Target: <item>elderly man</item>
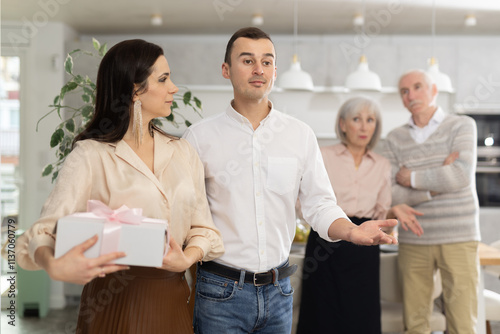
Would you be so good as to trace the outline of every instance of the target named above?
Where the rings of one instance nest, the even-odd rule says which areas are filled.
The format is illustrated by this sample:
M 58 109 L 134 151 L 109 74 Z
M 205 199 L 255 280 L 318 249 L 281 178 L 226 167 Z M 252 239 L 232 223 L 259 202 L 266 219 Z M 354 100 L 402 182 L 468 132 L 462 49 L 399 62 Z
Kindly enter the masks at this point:
M 393 205 L 405 203 L 424 213 L 417 221 L 407 224 L 402 224 L 399 235 L 399 266 L 403 289 L 405 333 L 430 333 L 429 321 L 432 304 L 433 274 L 439 269 L 442 277 L 446 318 L 449 333 L 476 333 L 478 268 L 477 248 L 480 237 L 478 219 L 478 202 L 475 187 L 476 147 L 476 124 L 470 117 L 445 113 L 436 103 L 438 91 L 431 78 L 423 71 L 413 70 L 400 77 L 399 90 L 404 106 L 412 113 L 408 123 L 391 131 L 387 137 L 384 154 L 390 160 L 393 167 Z

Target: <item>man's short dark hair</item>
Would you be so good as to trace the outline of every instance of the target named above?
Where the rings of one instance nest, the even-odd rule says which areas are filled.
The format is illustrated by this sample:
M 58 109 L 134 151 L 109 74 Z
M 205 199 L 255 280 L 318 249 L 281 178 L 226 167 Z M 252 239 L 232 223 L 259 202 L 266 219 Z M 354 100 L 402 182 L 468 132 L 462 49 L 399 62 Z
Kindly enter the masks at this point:
M 231 65 L 231 53 L 235 40 L 242 37 L 245 38 L 249 38 L 254 40 L 263 39 L 267 39 L 273 43 L 269 35 L 260 29 L 255 27 L 246 27 L 240 29 L 234 33 L 228 42 L 225 53 L 224 62 Z

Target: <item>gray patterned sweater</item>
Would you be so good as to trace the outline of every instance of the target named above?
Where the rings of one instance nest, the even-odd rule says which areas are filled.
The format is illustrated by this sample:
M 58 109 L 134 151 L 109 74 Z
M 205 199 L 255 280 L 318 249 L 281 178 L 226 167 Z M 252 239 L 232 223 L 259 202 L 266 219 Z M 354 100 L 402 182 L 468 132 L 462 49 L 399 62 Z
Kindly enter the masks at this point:
M 480 240 L 479 223 L 479 209 L 475 181 L 477 134 L 475 121 L 471 117 L 448 114 L 436 130 L 424 143 L 418 144 L 410 136 L 409 125 L 404 125 L 393 130 L 387 136 L 382 154 L 388 158 L 392 166 L 392 185 L 393 205 L 405 203 L 424 213 L 424 216 L 417 217 L 424 230 L 424 234 L 419 238 L 411 232 L 398 228 L 400 243 L 430 245 Z M 415 172 L 415 188 L 403 187 L 396 183 L 395 176 L 401 166 L 405 166 Z M 448 155 L 454 151 L 459 151 L 459 158 L 452 164 L 443 166 L 443 162 Z M 428 191 L 440 193 L 429 199 Z

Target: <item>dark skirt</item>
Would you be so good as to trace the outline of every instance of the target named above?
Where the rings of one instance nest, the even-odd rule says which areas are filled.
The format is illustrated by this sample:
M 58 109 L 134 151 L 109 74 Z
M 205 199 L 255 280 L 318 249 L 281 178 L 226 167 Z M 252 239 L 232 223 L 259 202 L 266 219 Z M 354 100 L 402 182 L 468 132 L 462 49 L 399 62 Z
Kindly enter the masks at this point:
M 85 286 L 82 292 L 76 334 L 117 334 L 171 333 L 175 334 L 193 333 L 192 324 L 192 317 L 188 308 L 189 288 L 184 277 L 184 273 L 174 273 L 159 269 L 146 267 L 131 267 L 130 270 L 122 271 L 107 275 L 103 278 L 95 278 Z
M 379 283 L 379 266 L 380 262 L 378 246 L 360 246 L 344 241 L 331 243 L 321 239 L 317 233 L 311 230 L 307 243 L 303 271 L 302 291 L 297 334 L 331 333 L 352 334 L 381 334 L 380 292 Z M 353 223 L 359 225 L 368 219 L 364 218 L 350 217 Z

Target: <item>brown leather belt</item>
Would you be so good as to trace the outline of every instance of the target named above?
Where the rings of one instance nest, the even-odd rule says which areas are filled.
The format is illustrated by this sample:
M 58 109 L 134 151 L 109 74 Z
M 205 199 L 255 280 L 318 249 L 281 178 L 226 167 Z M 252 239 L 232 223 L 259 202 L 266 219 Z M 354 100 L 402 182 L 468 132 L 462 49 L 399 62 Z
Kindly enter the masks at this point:
M 245 283 L 250 283 L 256 286 L 261 286 L 273 283 L 276 280 L 282 279 L 288 277 L 292 275 L 296 272 L 297 268 L 296 264 L 290 266 L 288 260 L 284 265 L 278 268 L 276 268 L 278 272 L 278 277 L 275 277 L 275 271 L 271 269 L 271 270 L 263 272 L 245 272 Z M 230 279 L 237 281 L 240 279 L 241 274 L 241 270 L 230 267 L 211 261 L 207 262 L 203 262 L 200 267 L 202 269 L 208 272 Z

